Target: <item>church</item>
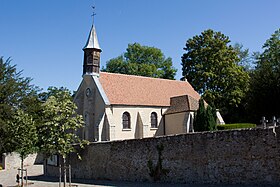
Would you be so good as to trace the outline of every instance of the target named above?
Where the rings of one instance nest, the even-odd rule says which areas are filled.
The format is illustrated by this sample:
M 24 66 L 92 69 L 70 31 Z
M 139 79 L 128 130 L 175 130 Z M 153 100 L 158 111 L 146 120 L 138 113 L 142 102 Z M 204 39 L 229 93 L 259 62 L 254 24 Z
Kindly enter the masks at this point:
M 170 80 L 164 79 L 112 73 L 104 72 L 100 72 L 100 56 L 102 51 L 99 45 L 96 30 L 93 23 L 85 46 L 83 49 L 84 53 L 83 66 L 83 78 L 74 98 L 74 101 L 78 108 L 77 113 L 83 116 L 85 122 L 84 127 L 78 130 L 77 133 L 81 138 L 91 141 L 108 141 L 130 139 L 139 139 L 143 138 L 193 132 L 193 125 L 194 113 L 198 108 L 198 102 L 200 96 L 187 81 Z

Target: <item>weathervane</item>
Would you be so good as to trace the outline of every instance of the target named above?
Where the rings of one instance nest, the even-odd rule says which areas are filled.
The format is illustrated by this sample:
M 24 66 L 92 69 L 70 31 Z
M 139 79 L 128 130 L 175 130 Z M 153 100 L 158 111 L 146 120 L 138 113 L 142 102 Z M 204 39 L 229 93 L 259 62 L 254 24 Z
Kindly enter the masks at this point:
M 94 10 L 95 10 L 95 6 L 92 6 L 93 12 L 93 14 L 91 15 L 93 18 L 93 25 L 94 23 L 94 17 L 96 14 Z

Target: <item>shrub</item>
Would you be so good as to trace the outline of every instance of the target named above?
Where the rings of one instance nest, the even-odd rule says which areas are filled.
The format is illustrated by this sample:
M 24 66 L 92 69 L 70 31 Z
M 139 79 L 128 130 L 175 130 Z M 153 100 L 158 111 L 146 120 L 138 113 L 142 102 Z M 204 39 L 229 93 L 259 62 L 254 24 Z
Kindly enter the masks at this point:
M 211 107 L 209 104 L 205 109 L 204 101 L 205 100 L 201 99 L 199 101 L 199 107 L 195 115 L 194 124 L 194 130 L 195 132 L 208 131 L 212 131 L 216 130 L 216 109 Z
M 221 125 L 217 125 L 217 129 L 220 130 L 234 129 L 249 128 L 255 128 L 256 126 L 256 124 L 246 123 L 238 123 L 234 124 L 229 124 Z
M 205 112 L 206 113 L 205 109 L 204 102 L 201 98 L 199 101 L 199 107 L 195 115 L 194 122 L 194 131 L 197 132 L 203 131 L 207 130 L 205 128 L 207 122 L 206 120 L 206 116 Z
M 214 131 L 217 130 L 217 126 L 216 122 L 217 118 L 216 114 L 216 110 L 215 108 L 210 106 L 209 104 L 206 109 L 206 119 L 207 121 L 206 130 L 210 131 Z

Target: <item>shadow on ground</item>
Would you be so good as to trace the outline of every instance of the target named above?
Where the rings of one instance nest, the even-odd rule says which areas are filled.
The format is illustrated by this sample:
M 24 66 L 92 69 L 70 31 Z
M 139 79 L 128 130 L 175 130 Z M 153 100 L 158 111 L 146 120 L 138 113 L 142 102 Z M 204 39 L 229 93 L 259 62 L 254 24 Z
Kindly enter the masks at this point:
M 176 186 L 181 187 L 205 187 L 205 185 L 197 185 L 191 184 L 193 185 L 181 184 L 166 183 L 148 182 L 137 182 L 119 181 L 101 180 L 97 180 L 79 179 L 72 179 L 71 182 L 77 184 L 91 185 L 104 186 L 124 187 L 146 187 L 144 186 L 150 187 L 148 186 L 155 187 L 172 187 Z M 55 177 L 47 177 L 43 175 L 40 175 L 36 176 L 32 176 L 28 177 L 28 180 L 46 182 L 59 182 L 59 178 Z M 206 185 L 210 187 L 213 186 L 217 186 L 215 185 Z
M 259 186 L 264 187 L 262 186 L 269 187 L 280 187 L 280 185 L 256 185 L 258 184 L 251 185 L 231 184 L 228 185 L 224 184 L 188 184 L 168 183 L 148 182 L 136 182 L 120 181 L 100 180 L 77 179 L 76 179 L 72 179 L 72 183 L 88 185 L 108 186 L 121 187 L 150 187 L 175 187 L 173 186 L 180 187 L 254 187 Z M 47 177 L 43 175 L 40 175 L 36 176 L 32 176 L 28 177 L 29 180 L 47 182 L 59 182 L 59 178 L 55 177 Z

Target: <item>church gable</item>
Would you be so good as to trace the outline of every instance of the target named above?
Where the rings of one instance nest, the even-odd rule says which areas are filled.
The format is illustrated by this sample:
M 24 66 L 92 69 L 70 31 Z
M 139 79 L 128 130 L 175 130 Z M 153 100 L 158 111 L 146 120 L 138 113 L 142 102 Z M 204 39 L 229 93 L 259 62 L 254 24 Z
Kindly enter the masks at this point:
M 89 97 L 91 93 L 92 94 L 96 92 L 94 91 L 97 91 L 97 93 L 102 99 L 105 105 L 110 105 L 110 103 L 105 92 L 104 91 L 98 77 L 96 76 L 88 75 L 84 75 L 83 79 L 76 93 L 74 98 L 74 102 L 76 102 L 78 100 L 82 100 L 86 97 Z M 81 103 L 80 101 L 79 103 Z
M 78 109 L 77 113 L 83 116 L 85 122 L 84 127 L 85 128 L 81 128 L 77 134 L 81 137 L 91 141 L 96 141 L 98 138 L 98 128 L 95 126 L 101 123 L 105 112 L 105 107 L 110 104 L 109 103 L 107 98 L 97 77 L 97 76 L 88 75 L 84 75 L 82 83 L 81 83 L 74 99 L 74 101 L 77 105 Z

